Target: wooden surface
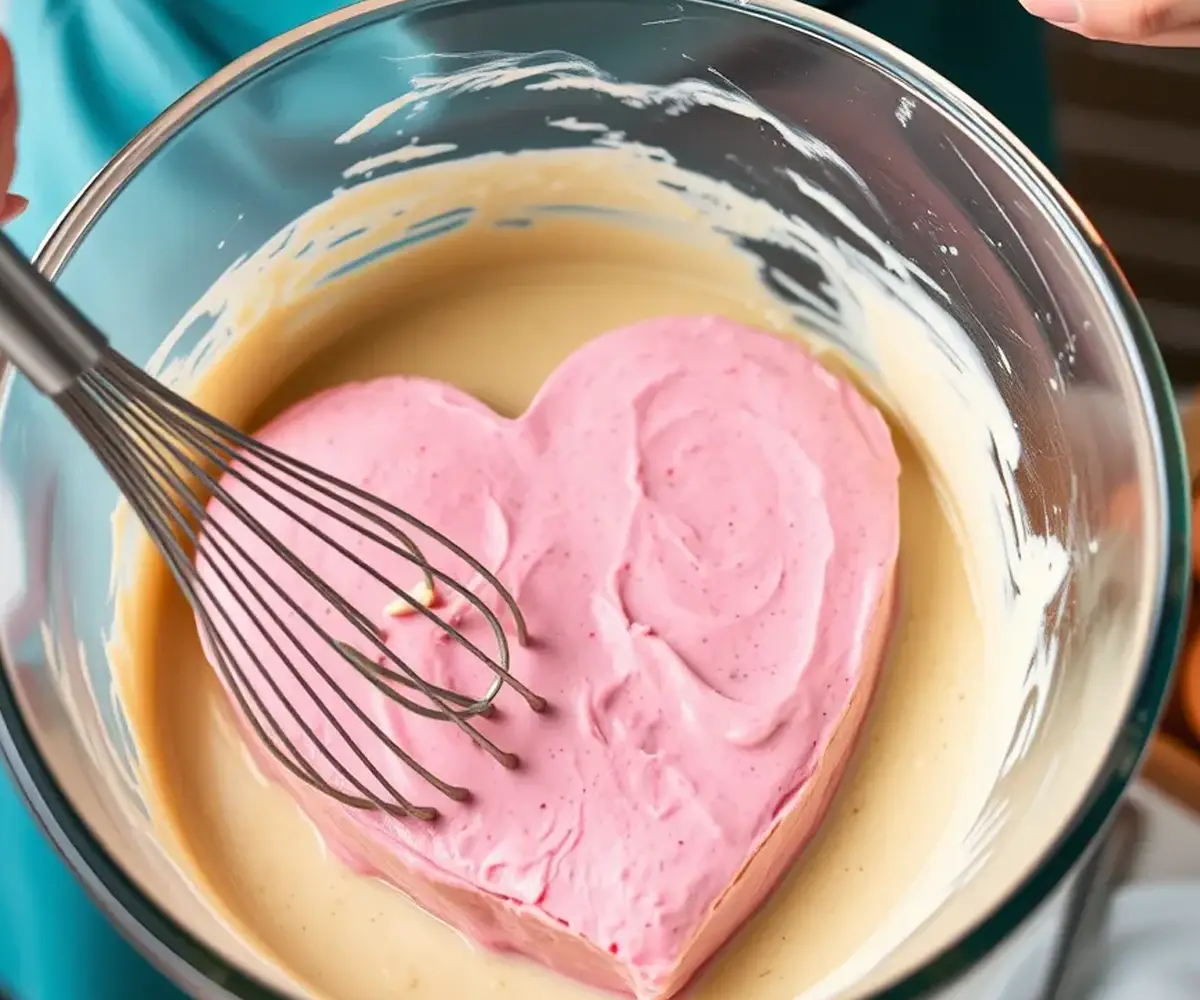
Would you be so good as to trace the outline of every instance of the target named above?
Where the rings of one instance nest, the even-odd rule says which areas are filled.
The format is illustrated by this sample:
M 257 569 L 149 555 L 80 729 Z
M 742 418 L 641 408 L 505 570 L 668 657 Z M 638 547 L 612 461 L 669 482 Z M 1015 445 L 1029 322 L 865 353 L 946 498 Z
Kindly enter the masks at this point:
M 1200 757 L 1193 746 L 1169 734 L 1160 733 L 1155 739 L 1143 766 L 1142 777 L 1177 802 L 1200 814 Z

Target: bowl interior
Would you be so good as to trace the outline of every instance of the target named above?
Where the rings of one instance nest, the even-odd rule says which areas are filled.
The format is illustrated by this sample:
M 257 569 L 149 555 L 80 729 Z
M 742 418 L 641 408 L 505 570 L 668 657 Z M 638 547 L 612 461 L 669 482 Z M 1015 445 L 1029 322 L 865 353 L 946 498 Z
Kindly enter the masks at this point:
M 1009 665 L 1020 693 L 1005 764 L 986 780 L 973 849 L 950 894 L 855 991 L 890 983 L 901 996 L 951 977 L 1009 933 L 1062 878 L 1098 830 L 1134 766 L 1158 710 L 1177 643 L 1185 591 L 1186 505 L 1178 437 L 1164 378 L 1138 311 L 1090 231 L 1043 173 L 985 114 L 904 57 L 833 19 L 798 5 L 654 0 L 570 0 L 501 0 L 495 3 L 413 1 L 356 6 L 266 48 L 175 107 L 84 196 L 45 247 L 40 261 L 123 352 L 141 365 L 204 364 L 213 331 L 230 317 L 193 307 L 218 278 L 276 237 L 285 253 L 289 224 L 334 193 L 421 168 L 489 153 L 642 147 L 669 190 L 674 170 L 715 180 L 739 197 L 768 205 L 779 225 L 740 230 L 703 199 L 682 200 L 756 259 L 783 309 L 885 381 L 911 343 L 870 328 L 860 276 L 903 304 L 941 360 L 930 361 L 929 383 L 968 401 L 973 430 L 939 428 L 935 410 L 914 418 L 944 456 L 958 448 L 991 499 L 978 507 L 1004 552 L 980 571 L 998 606 L 1045 591 L 1015 626 L 1029 631 L 1028 657 Z M 288 985 L 209 915 L 170 861 L 140 804 L 132 750 L 105 657 L 114 615 L 113 485 L 64 421 L 22 381 L 9 379 L 0 429 L 0 474 L 13 491 L 23 542 L 23 595 L 4 622 L 3 710 L 10 761 L 60 848 L 125 927 L 197 995 L 269 996 Z M 406 248 L 365 224 L 363 261 Z M 443 218 L 447 228 L 476 224 L 466 190 L 461 218 Z M 908 379 L 908 407 L 922 410 L 920 387 Z

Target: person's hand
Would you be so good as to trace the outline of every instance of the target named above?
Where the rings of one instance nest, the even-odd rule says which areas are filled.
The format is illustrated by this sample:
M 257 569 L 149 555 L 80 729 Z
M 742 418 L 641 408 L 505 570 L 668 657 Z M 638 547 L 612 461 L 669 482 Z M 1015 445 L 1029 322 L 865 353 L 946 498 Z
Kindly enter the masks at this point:
M 15 71 L 11 50 L 4 36 L 0 33 L 0 195 L 3 199 L 0 203 L 0 224 L 7 222 L 19 214 L 27 205 L 25 199 L 9 191 L 15 168 L 15 151 L 18 108 L 15 84 Z
M 1093 39 L 1171 47 L 1200 47 L 1200 0 L 1021 0 L 1022 5 L 1031 13 L 1057 26 Z

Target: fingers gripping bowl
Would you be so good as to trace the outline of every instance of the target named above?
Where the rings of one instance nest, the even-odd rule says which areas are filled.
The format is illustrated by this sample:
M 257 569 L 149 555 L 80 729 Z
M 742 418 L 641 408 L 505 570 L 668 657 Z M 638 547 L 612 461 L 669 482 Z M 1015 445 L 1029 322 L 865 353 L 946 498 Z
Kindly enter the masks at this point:
M 49 239 L 38 260 L 133 359 L 181 386 L 207 387 L 221 370 L 225 405 L 262 408 L 225 414 L 255 425 L 287 400 L 236 392 L 239 370 L 277 385 L 324 365 L 345 289 L 430 317 L 429 358 L 478 352 L 463 386 L 500 410 L 517 410 L 556 360 L 530 343 L 559 328 L 593 333 L 631 319 L 601 293 L 619 283 L 651 314 L 685 300 L 781 332 L 802 331 L 836 363 L 849 363 L 910 433 L 961 513 L 960 532 L 977 540 L 970 579 L 983 625 L 1006 637 L 975 665 L 991 703 L 977 740 L 955 749 L 973 760 L 910 879 L 860 941 L 810 985 L 826 994 L 911 996 L 931 990 L 1002 989 L 1004 942 L 1031 919 L 1053 920 L 1052 903 L 1129 778 L 1157 712 L 1177 643 L 1186 577 L 1186 494 L 1170 397 L 1141 316 L 1088 226 L 1052 183 L 984 113 L 910 60 L 844 24 L 800 5 L 572 3 L 569 17 L 536 2 L 446 4 L 409 2 L 353 6 L 253 54 L 167 112 L 96 180 Z M 196 996 L 278 997 L 304 991 L 203 903 L 180 870 L 177 831 L 148 819 L 126 715 L 140 706 L 114 700 L 113 624 L 133 564 L 109 525 L 117 497 L 65 428 L 23 383 L 9 380 L 0 434 L 2 473 L 17 497 L 25 590 L 5 620 L 3 711 L 8 761 L 60 850 L 120 925 Z M 876 852 L 897 868 L 922 811 L 897 784 L 891 822 L 875 829 Z M 469 296 L 433 297 L 430 288 L 486 290 L 493 330 L 455 347 Z M 276 334 L 230 353 L 231 343 L 289 303 Z M 544 304 L 532 323 L 508 323 L 504 295 Z M 1110 499 L 1131 486 L 1141 500 L 1137 519 L 1110 517 Z M 521 389 L 506 389 L 481 372 L 518 367 Z M 364 278 L 377 264 L 391 268 L 384 292 Z M 843 896 L 874 891 L 842 875 Z M 650 276 L 669 273 L 670 297 Z M 596 260 L 621 276 L 599 280 Z

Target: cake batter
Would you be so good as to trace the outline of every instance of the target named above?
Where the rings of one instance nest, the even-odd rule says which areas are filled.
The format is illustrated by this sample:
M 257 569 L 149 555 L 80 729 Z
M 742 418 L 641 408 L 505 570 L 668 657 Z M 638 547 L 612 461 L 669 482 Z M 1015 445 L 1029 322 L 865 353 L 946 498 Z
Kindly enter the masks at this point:
M 519 414 L 557 363 L 601 331 L 653 316 L 707 312 L 785 335 L 802 334 L 785 305 L 760 282 L 757 266 L 685 202 L 667 203 L 652 179 L 665 165 L 612 149 L 488 158 L 413 171 L 346 192 L 226 279 L 226 307 L 207 341 L 203 364 L 155 363 L 208 409 L 242 426 L 258 426 L 287 406 L 325 387 L 396 371 L 454 383 L 505 416 Z M 1005 756 L 1021 691 L 998 688 L 987 668 L 986 623 L 1002 624 L 987 585 L 988 547 L 963 549 L 961 539 L 987 536 L 982 503 L 962 513 L 947 506 L 926 443 L 914 444 L 906 423 L 892 422 L 900 463 L 901 545 L 897 633 L 860 750 L 822 831 L 779 890 L 698 980 L 693 996 L 706 1000 L 790 1000 L 808 990 L 834 990 L 842 979 L 858 983 L 926 918 L 974 854 L 961 855 L 989 791 L 977 779 Z M 585 989 L 526 962 L 481 953 L 385 885 L 355 874 L 331 856 L 288 794 L 259 775 L 226 710 L 226 700 L 201 652 L 190 611 L 155 560 L 147 559 L 125 587 L 114 660 L 142 757 L 142 784 L 162 833 L 210 901 L 238 931 L 314 996 L 345 1000 L 460 996 L 560 1000 L 589 996 Z M 369 265 L 349 265 L 427 218 L 444 220 L 465 189 L 477 197 L 473 220 Z M 610 204 L 626 213 L 653 208 L 662 225 L 637 226 L 630 215 L 529 211 L 552 178 L 555 199 L 568 204 Z M 362 245 L 343 239 L 386 204 L 407 206 L 379 223 Z M 327 254 L 288 254 L 312 237 L 328 247 Z M 754 205 L 737 203 L 745 227 L 756 225 Z M 970 453 L 960 452 L 958 469 L 972 476 Z

